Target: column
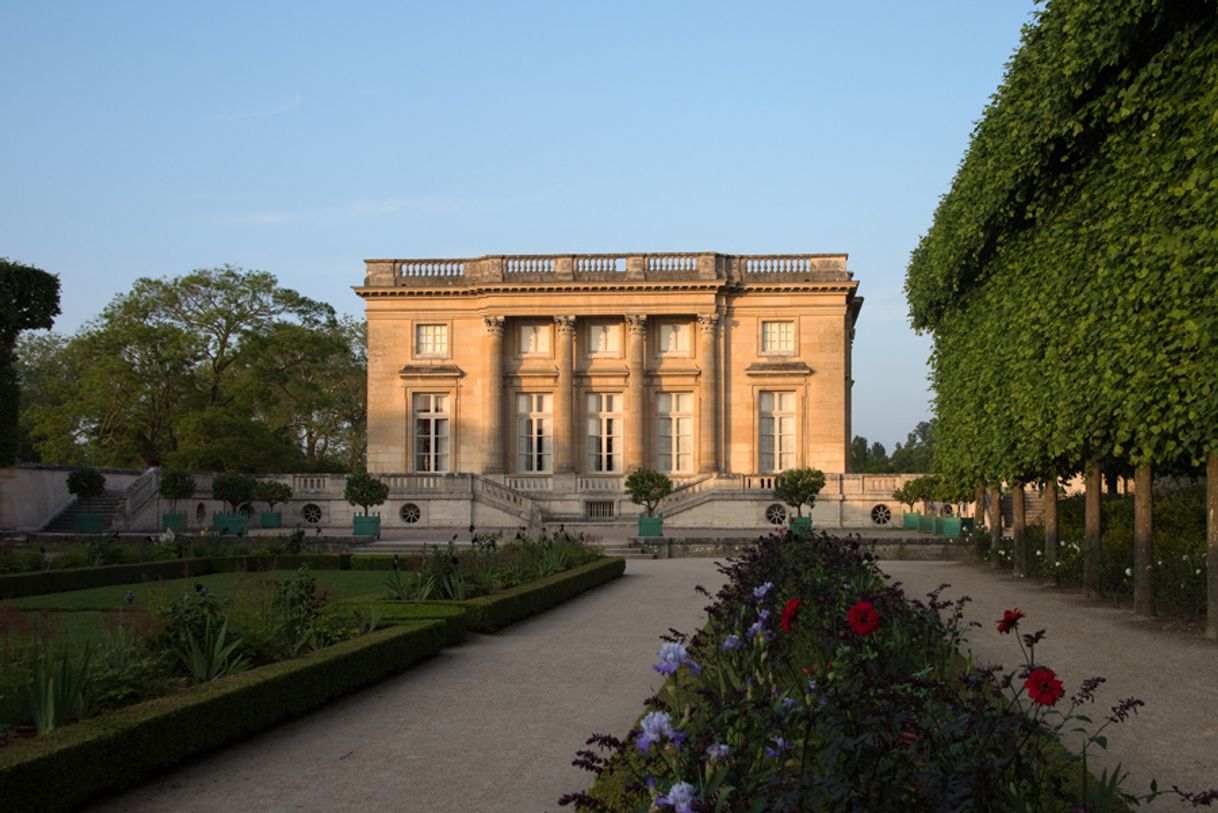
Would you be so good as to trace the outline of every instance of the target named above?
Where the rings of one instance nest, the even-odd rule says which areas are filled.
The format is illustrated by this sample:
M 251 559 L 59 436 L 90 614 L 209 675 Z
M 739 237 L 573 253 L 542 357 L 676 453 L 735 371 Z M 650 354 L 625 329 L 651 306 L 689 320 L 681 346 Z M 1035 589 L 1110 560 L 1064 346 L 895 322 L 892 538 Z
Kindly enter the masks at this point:
M 504 394 L 503 385 L 504 371 L 503 352 L 504 316 L 483 316 L 484 332 L 483 350 L 487 358 L 484 414 L 486 446 L 486 459 L 483 474 L 500 474 L 504 472 L 504 440 L 506 429 L 502 422 L 504 410 Z
M 573 344 L 576 320 L 575 316 L 555 316 L 557 378 L 554 399 L 554 470 L 557 475 L 574 473 L 575 429 L 576 412 L 573 407 Z
M 626 408 L 627 420 L 627 433 L 625 453 L 626 471 L 633 471 L 646 465 L 645 460 L 646 427 L 648 423 L 645 396 L 645 354 L 646 315 L 627 315 L 625 319 L 627 330 L 628 387 Z
M 717 414 L 718 388 L 717 382 L 718 374 L 718 314 L 700 314 L 697 318 L 700 335 L 699 357 L 701 372 L 699 384 L 700 404 L 699 422 L 700 426 L 700 441 L 699 446 L 700 472 L 707 473 L 718 471 L 719 458 Z

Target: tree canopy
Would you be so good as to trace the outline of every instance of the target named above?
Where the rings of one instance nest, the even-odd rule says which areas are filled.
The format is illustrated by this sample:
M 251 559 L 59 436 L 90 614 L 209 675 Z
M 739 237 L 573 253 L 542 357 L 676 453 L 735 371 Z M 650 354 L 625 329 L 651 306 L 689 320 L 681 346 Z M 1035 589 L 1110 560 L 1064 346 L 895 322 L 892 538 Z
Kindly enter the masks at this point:
M 0 466 L 8 466 L 17 461 L 22 450 L 22 436 L 20 430 L 20 378 L 16 367 L 15 350 L 19 335 L 24 331 L 50 328 L 59 312 L 59 281 L 57 277 L 37 268 L 0 258 Z
M 350 470 L 360 467 L 363 451 L 366 350 L 363 325 L 335 318 L 332 308 L 277 285 L 273 275 L 226 266 L 166 279 L 140 279 L 71 338 L 28 334 L 17 343 L 18 373 L 31 394 L 21 414 L 22 452 L 30 459 L 63 464 L 130 466 L 160 465 L 229 471 Z

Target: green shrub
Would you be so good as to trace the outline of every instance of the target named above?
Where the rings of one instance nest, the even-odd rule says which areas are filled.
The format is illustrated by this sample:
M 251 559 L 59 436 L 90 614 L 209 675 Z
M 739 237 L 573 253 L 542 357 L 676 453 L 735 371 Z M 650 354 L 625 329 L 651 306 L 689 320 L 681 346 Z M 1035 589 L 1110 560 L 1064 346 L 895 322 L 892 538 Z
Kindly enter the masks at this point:
M 802 516 L 802 506 L 806 504 L 811 511 L 814 505 L 818 494 L 825 484 L 824 474 L 819 470 L 810 468 L 799 468 L 781 472 L 775 477 L 773 492 L 776 499 L 796 509 L 798 516 Z
M 625 489 L 630 496 L 632 503 L 644 506 L 648 517 L 653 516 L 655 509 L 660 502 L 672 492 L 673 484 L 671 480 L 666 474 L 647 468 L 639 468 L 628 475 L 624 484 Z
M 252 477 L 244 474 L 226 473 L 219 473 L 213 478 L 212 491 L 213 498 L 231 506 L 234 514 L 239 510 L 241 505 L 251 502 L 255 499 L 255 492 L 257 481 Z
M 195 479 L 189 472 L 172 469 L 167 469 L 160 474 L 159 488 L 160 496 L 170 501 L 172 510 L 176 511 L 177 500 L 189 500 L 195 495 L 197 485 Z
M 67 477 L 67 486 L 69 493 L 80 499 L 89 499 L 99 497 L 105 493 L 105 476 L 94 468 L 74 469 Z
M 286 483 L 268 480 L 260 480 L 255 484 L 255 498 L 259 501 L 265 502 L 268 506 L 270 511 L 274 512 L 276 504 L 287 502 L 292 498 L 292 489 Z
M 384 503 L 388 496 L 389 486 L 369 473 L 359 472 L 347 476 L 344 491 L 344 498 L 352 506 L 358 505 L 364 509 L 364 516 L 368 515 L 370 508 Z

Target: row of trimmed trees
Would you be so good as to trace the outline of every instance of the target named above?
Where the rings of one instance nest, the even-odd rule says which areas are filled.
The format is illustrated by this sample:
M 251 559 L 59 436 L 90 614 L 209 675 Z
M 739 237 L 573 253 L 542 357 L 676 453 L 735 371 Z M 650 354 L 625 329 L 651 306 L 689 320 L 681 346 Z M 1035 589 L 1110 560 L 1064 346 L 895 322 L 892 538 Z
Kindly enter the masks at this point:
M 1208 637 L 1218 638 L 1218 270 L 1218 119 L 1218 6 L 1190 0 L 1052 0 L 1028 28 L 999 90 L 975 130 L 967 154 L 908 266 L 906 291 L 914 327 L 933 336 L 932 379 L 935 392 L 937 470 L 964 489 L 1041 483 L 1045 494 L 1047 546 L 1056 546 L 1055 504 L 1058 479 L 1084 473 L 1087 495 L 1083 583 L 1096 592 L 1101 535 L 1100 486 L 1104 471 L 1132 470 L 1135 487 L 1134 610 L 1153 615 L 1156 602 L 1149 568 L 1153 544 L 1153 476 L 1204 473 L 1208 479 Z M 1016 572 L 1026 572 L 1027 555 L 1016 511 Z

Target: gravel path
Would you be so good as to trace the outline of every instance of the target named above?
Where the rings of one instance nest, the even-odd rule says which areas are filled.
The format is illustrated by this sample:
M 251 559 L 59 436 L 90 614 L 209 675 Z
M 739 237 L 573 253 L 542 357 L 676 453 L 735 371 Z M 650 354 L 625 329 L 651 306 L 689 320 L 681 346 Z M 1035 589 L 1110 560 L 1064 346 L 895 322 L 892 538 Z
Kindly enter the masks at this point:
M 1130 696 L 1146 701 L 1138 715 L 1108 729 L 1109 749 L 1096 754 L 1094 773 L 1120 762 L 1130 773 L 1125 790 L 1140 794 L 1148 792 L 1151 779 L 1157 779 L 1161 789 L 1176 784 L 1193 791 L 1218 786 L 1218 646 L 1190 632 L 1173 631 L 1161 619 L 1137 620 L 1131 611 L 1084 599 L 1079 593 L 1012 578 L 1009 574 L 966 563 L 886 561 L 880 567 L 903 584 L 908 596 L 921 598 L 944 581 L 952 584 L 943 597 L 971 596 L 965 618 L 982 624 L 969 633 L 969 644 L 978 663 L 1000 663 L 1013 669 L 1022 659 L 1014 637 L 997 634 L 995 623 L 1004 609 L 1019 608 L 1028 616 L 1020 623 L 1023 633 L 1046 629 L 1046 638 L 1037 648 L 1037 660 L 1055 670 L 1065 685 L 1067 700 L 1087 677 L 1102 676 L 1108 681 L 1100 687 L 1095 707 L 1083 712 L 1100 722 L 1114 705 Z M 1195 809 L 1164 798 L 1151 805 L 1152 810 Z
M 300 719 L 203 758 L 93 806 L 97 811 L 278 811 L 282 810 L 513 811 L 565 810 L 554 803 L 562 793 L 586 788 L 592 775 L 570 766 L 574 753 L 594 731 L 622 735 L 642 713 L 642 701 L 661 685 L 660 676 L 650 669 L 662 634 L 671 626 L 691 632 L 704 622 L 706 599 L 692 591 L 697 583 L 715 592 L 722 581 L 711 559 L 629 560 L 626 575 L 538 617 L 491 636 L 473 635 L 464 643 L 415 668 Z

